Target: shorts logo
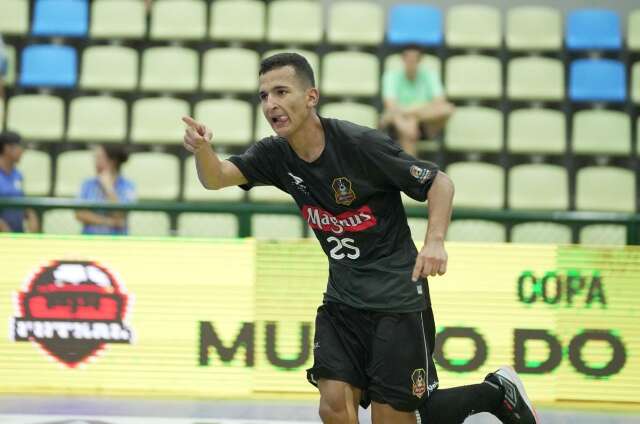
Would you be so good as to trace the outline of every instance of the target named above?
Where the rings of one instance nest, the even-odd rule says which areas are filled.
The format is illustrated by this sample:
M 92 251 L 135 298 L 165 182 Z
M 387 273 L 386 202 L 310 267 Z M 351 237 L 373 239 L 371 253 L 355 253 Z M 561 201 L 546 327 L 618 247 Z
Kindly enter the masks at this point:
M 131 344 L 133 337 L 133 330 L 126 325 L 127 311 L 130 299 L 112 272 L 104 266 L 92 261 L 56 260 L 42 267 L 26 280 L 24 290 L 16 294 L 16 302 L 17 316 L 11 319 L 11 337 L 16 342 L 37 342 L 52 358 L 69 367 L 73 368 L 98 354 L 107 343 Z
M 418 180 L 420 184 L 424 184 L 427 180 L 429 177 L 431 173 L 429 169 L 419 167 L 415 165 L 411 165 L 410 169 L 409 170 L 410 174 L 417 180 Z
M 344 177 L 340 177 L 333 180 L 332 187 L 334 191 L 336 203 L 348 206 L 356 199 L 356 195 L 352 189 L 352 183 L 348 178 Z
M 426 374 L 425 369 L 419 368 L 421 369 L 415 369 L 412 373 L 411 377 L 412 383 L 412 391 L 413 395 L 421 399 L 425 393 L 426 389 Z

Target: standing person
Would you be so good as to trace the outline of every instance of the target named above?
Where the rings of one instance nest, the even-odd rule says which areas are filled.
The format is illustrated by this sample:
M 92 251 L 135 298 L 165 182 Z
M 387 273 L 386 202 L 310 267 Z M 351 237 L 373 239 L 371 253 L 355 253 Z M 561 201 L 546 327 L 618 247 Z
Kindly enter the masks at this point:
M 441 80 L 438 74 L 419 64 L 422 58 L 422 51 L 419 46 L 410 45 L 403 48 L 401 55 L 403 67 L 399 69 L 392 69 L 386 70 L 383 76 L 383 98 L 384 110 L 380 124 L 381 128 L 398 137 L 401 147 L 410 154 L 415 155 L 418 140 L 437 137 L 456 108 L 454 105 L 446 100 Z
M 23 178 L 22 174 L 16 167 L 20 160 L 24 150 L 21 144 L 21 137 L 17 133 L 10 131 L 0 133 L 0 197 L 24 197 L 23 184 Z M 16 209 L 12 208 L 0 210 L 0 232 L 37 232 L 40 230 L 38 215 L 31 209 Z
M 87 179 L 83 183 L 77 199 L 101 203 L 129 203 L 135 201 L 135 191 L 133 183 L 120 174 L 120 169 L 123 163 L 128 159 L 128 155 L 123 146 L 117 145 L 98 145 L 95 150 L 95 167 L 97 176 Z M 78 210 L 75 217 L 83 224 L 82 234 L 99 234 L 122 235 L 127 234 L 126 213 L 119 211 L 104 211 Z
M 321 394 L 319 412 L 324 423 L 357 423 L 358 405 L 372 405 L 372 421 L 377 424 L 415 424 L 418 418 L 425 423 L 461 423 L 472 413 L 486 411 L 496 414 L 506 423 L 538 423 L 520 380 L 510 368 L 504 366 L 477 385 L 438 390 L 438 380 L 432 357 L 435 341 L 435 330 L 426 277 L 445 274 L 447 267 L 447 254 L 444 247 L 445 234 L 450 219 L 453 188 L 451 180 L 432 163 L 422 162 L 407 154 L 381 132 L 345 121 L 322 118 L 316 112 L 319 96 L 310 65 L 301 55 L 283 52 L 262 61 L 259 73 L 259 92 L 263 113 L 277 135 L 260 140 L 241 155 L 221 161 L 210 145 L 213 133 L 204 125 L 185 116 L 184 147 L 195 155 L 198 177 L 205 188 L 214 189 L 237 185 L 247 190 L 256 185 L 274 185 L 292 196 L 318 239 L 329 260 L 329 279 L 323 303 L 317 310 L 314 346 L 314 365 L 307 372 L 308 381 L 317 386 Z M 401 190 L 418 200 L 429 200 L 429 224 L 423 249 L 418 253 L 412 241 L 400 195 Z

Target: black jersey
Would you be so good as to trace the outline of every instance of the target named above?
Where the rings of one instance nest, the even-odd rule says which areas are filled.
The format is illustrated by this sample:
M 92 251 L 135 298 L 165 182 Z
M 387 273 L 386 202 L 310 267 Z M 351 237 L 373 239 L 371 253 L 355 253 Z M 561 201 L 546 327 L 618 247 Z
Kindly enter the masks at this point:
M 284 138 L 274 136 L 263 139 L 253 145 L 243 154 L 228 159 L 237 166 L 249 183 L 241 187 L 247 190 L 256 185 L 273 185 L 290 194 L 300 208 L 303 218 L 314 232 L 329 260 L 329 277 L 324 300 L 343 303 L 359 309 L 401 312 L 412 312 L 424 309 L 430 302 L 426 281 L 412 282 L 411 277 L 417 252 L 411 236 L 401 198 L 400 191 L 419 201 L 426 201 L 427 193 L 438 170 L 436 164 L 420 161 L 405 153 L 388 137 L 380 131 L 339 120 L 320 118 L 325 134 L 325 149 L 315 161 L 307 162 L 299 158 Z

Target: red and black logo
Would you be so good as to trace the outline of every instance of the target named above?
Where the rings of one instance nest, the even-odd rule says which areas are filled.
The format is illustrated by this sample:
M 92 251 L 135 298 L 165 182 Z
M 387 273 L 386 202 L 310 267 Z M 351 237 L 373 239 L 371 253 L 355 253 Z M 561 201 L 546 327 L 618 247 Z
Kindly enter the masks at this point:
M 16 299 L 18 316 L 12 319 L 12 337 L 17 342 L 32 341 L 37 343 L 56 360 L 72 368 L 94 356 L 103 349 L 106 343 L 132 343 L 133 330 L 125 324 L 130 299 L 111 271 L 105 267 L 93 261 L 82 261 L 56 260 L 42 267 L 26 280 L 24 291 L 17 293 Z

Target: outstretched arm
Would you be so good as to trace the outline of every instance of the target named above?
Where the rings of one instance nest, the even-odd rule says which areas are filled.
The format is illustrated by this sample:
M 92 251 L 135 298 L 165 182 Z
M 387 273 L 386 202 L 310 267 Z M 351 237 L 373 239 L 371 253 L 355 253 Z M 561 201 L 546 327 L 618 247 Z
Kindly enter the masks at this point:
M 185 130 L 184 141 L 184 147 L 195 155 L 197 173 L 200 181 L 205 188 L 215 190 L 226 187 L 245 184 L 248 182 L 240 170 L 232 163 L 226 160 L 220 160 L 218 156 L 214 151 L 210 144 L 212 137 L 212 133 L 209 128 L 190 117 L 183 117 L 182 120 L 187 126 Z
M 429 216 L 427 232 L 424 244 L 417 257 L 413 272 L 412 278 L 415 282 L 420 277 L 442 275 L 446 272 L 448 259 L 447 253 L 444 247 L 444 242 L 447 230 L 451 217 L 454 186 L 449 176 L 439 170 L 427 195 L 428 200 Z

